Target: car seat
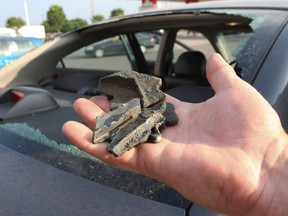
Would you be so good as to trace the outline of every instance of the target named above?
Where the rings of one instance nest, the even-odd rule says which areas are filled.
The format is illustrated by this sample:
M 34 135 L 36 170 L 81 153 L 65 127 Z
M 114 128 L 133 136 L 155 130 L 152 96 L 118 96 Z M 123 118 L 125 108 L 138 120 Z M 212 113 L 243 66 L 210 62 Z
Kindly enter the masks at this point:
M 167 89 L 183 84 L 202 85 L 206 86 L 209 85 L 206 78 L 205 73 L 206 75 L 206 58 L 204 54 L 202 52 L 198 51 L 189 51 L 182 53 L 177 60 L 174 69 L 174 73 L 167 75 L 164 79 L 164 88 Z
M 196 103 L 203 102 L 212 97 L 215 93 L 213 89 L 210 86 L 206 78 L 206 58 L 204 54 L 199 51 L 187 51 L 189 52 L 182 53 L 177 60 L 175 65 L 174 74 L 166 76 L 164 82 L 166 89 L 166 93 L 183 101 L 188 102 Z

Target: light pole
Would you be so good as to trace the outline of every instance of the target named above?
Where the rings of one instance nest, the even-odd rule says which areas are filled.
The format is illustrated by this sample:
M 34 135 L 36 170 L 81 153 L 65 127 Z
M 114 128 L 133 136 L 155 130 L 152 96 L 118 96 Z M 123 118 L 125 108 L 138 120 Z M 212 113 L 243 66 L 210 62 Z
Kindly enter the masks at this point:
M 25 14 L 26 24 L 28 26 L 30 26 L 29 17 L 27 4 L 27 0 L 24 0 L 23 4 L 24 2 L 24 10 Z
M 91 16 L 91 19 L 93 19 L 93 16 L 95 15 L 94 11 L 95 13 L 95 1 L 94 0 L 90 0 Z

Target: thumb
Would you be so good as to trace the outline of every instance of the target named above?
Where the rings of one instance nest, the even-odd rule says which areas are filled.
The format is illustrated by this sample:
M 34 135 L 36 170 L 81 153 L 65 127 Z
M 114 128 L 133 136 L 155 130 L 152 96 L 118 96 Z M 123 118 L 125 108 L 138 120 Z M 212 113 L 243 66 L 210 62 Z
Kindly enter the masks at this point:
M 221 90 L 231 86 L 235 85 L 235 82 L 239 80 L 239 78 L 236 74 L 233 68 L 222 58 L 220 54 L 214 53 L 209 57 L 206 68 L 206 72 L 207 78 L 212 87 L 216 93 Z

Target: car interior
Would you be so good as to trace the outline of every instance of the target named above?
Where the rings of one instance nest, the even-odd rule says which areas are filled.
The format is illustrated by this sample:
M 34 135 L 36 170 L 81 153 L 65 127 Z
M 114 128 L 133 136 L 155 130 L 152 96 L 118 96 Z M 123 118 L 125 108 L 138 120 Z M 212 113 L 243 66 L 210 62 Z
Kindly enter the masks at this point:
M 247 16 L 227 13 L 223 10 L 215 11 L 204 11 L 200 13 L 180 13 L 161 16 L 153 15 L 142 18 L 138 17 L 109 22 L 103 25 L 96 25 L 67 34 L 62 35 L 34 50 L 24 57 L 31 59 L 28 63 L 21 58 L 17 60 L 17 68 L 13 63 L 2 69 L 0 76 L 0 120 L 0 133 L 3 138 L 3 144 L 14 150 L 51 166 L 88 180 L 94 182 L 151 200 L 185 209 L 191 208 L 192 204 L 173 189 L 155 180 L 136 173 L 107 165 L 79 150 L 61 133 L 62 124 L 70 119 L 84 123 L 75 113 L 72 107 L 75 100 L 80 97 L 89 98 L 100 94 L 97 90 L 98 81 L 102 77 L 121 70 L 132 70 L 162 78 L 162 91 L 183 101 L 197 103 L 203 102 L 214 96 L 214 92 L 205 76 L 207 59 L 212 52 L 220 52 L 227 62 L 231 62 L 239 76 L 248 81 L 253 79 L 253 75 L 245 73 L 253 67 L 253 62 L 245 68 L 241 65 L 241 58 L 237 58 L 237 52 L 249 45 L 251 39 L 255 33 L 251 26 L 251 17 Z M 119 55 L 115 54 L 100 57 L 92 56 L 85 56 L 84 48 L 92 44 L 118 35 L 126 54 Z M 150 40 L 152 36 L 156 42 L 152 48 L 146 48 L 144 52 L 135 34 L 142 32 Z

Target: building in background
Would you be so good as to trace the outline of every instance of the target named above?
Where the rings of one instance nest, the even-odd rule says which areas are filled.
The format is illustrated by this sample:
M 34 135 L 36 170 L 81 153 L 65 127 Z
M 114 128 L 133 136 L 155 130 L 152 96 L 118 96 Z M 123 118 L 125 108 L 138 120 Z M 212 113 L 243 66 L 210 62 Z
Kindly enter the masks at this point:
M 10 28 L 4 27 L 0 27 L 0 36 L 12 36 L 13 37 L 17 36 L 16 31 Z
M 148 0 L 141 0 L 142 2 L 142 6 L 141 4 L 140 10 L 151 10 L 156 9 L 160 7 L 161 7 L 161 3 L 163 4 L 164 2 L 164 5 L 170 2 L 172 3 L 172 2 L 176 3 L 174 2 L 183 3 L 188 3 L 186 4 L 191 3 L 199 2 L 210 1 L 216 1 L 214 0 L 170 0 L 166 1 Z

